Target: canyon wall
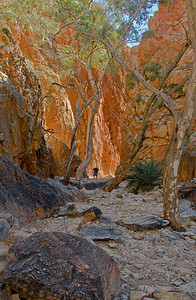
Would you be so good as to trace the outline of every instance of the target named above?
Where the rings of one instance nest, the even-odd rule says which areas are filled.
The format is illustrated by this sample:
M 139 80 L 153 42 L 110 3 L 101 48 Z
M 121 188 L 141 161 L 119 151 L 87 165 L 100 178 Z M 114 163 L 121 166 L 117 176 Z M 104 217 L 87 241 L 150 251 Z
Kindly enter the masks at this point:
M 127 60 L 132 66 L 138 69 L 148 82 L 157 87 L 162 74 L 172 63 L 182 47 L 186 43 L 189 30 L 188 25 L 188 20 L 186 10 L 186 1 L 182 0 L 178 1 L 173 1 L 165 2 L 161 1 L 158 11 L 155 12 L 154 16 L 148 20 L 149 30 L 144 33 L 142 38 L 140 44 L 129 49 Z M 152 116 L 146 134 L 146 139 L 143 147 L 135 160 L 155 159 L 163 162 L 165 154 L 173 129 L 173 124 L 170 112 L 161 106 Z M 146 101 L 151 94 L 143 88 L 142 85 L 136 82 L 134 87 L 129 90 L 129 97 L 136 100 L 136 109 L 133 104 L 127 97 L 127 105 L 125 113 L 123 116 L 124 121 L 133 133 L 137 135 L 141 122 L 137 116 L 137 113 L 142 115 L 143 107 L 142 101 Z M 192 65 L 193 55 L 192 47 L 190 46 L 183 56 L 178 65 L 169 76 L 164 87 L 164 92 L 168 92 L 174 87 L 181 82 L 190 74 Z M 171 95 L 174 102 L 180 112 L 184 101 L 187 84 L 187 81 L 179 91 Z M 121 160 L 123 161 L 132 147 L 127 138 L 127 133 L 126 129 L 122 129 L 122 147 Z M 189 133 L 194 132 L 195 127 Z
M 2 41 L 0 61 L 1 69 L 8 77 L 14 87 L 25 98 L 25 108 L 29 110 L 34 116 L 39 112 L 38 119 L 45 131 L 46 143 L 59 163 L 53 165 L 58 167 L 55 171 L 56 175 L 63 177 L 67 155 L 62 158 L 62 153 L 68 152 L 61 150 L 67 146 L 70 147 L 71 132 L 75 124 L 76 104 L 79 97 L 77 93 L 73 90 L 67 90 L 53 83 L 65 85 L 67 81 L 64 71 L 57 60 L 48 49 L 38 49 L 32 45 L 34 37 L 33 33 L 31 29 L 26 29 L 25 36 L 19 29 L 7 24 L 0 33 L 0 38 Z M 99 165 L 100 175 L 114 174 L 116 168 L 120 162 L 121 133 L 119 123 L 107 109 L 100 105 L 99 111 L 96 117 L 95 123 L 93 143 L 94 147 L 94 153 L 90 168 L 90 175 L 92 175 L 92 168 Z M 120 80 L 119 75 L 115 75 L 100 101 L 110 108 L 118 117 L 125 110 L 124 99 L 118 86 Z M 74 166 L 80 162 L 79 157 L 84 158 L 85 150 L 85 141 L 88 112 L 86 112 L 82 120 L 77 134 L 76 143 L 77 149 L 73 164 Z M 70 35 L 63 31 L 58 38 L 62 45 L 70 42 Z M 86 80 L 86 75 L 82 69 L 78 69 L 77 74 L 78 79 Z M 56 139 L 51 137 L 53 136 L 66 145 L 56 147 Z M 61 158 L 62 160 L 62 166 L 58 168 Z M 107 77 L 105 80 L 107 85 Z
M 28 172 L 35 175 L 39 175 L 42 177 L 49 177 L 52 175 L 52 171 L 50 168 L 50 154 L 46 148 L 42 136 L 40 123 L 36 122 L 35 124 L 32 114 L 25 110 L 25 103 L 24 99 L 21 95 L 11 84 L 6 75 L 0 72 L 0 153 L 7 156 L 18 164 L 20 164 L 24 156 L 27 155 L 23 165 L 23 169 Z M 38 152 L 40 152 L 40 160 L 37 156 Z M 40 174 L 42 173 L 44 176 Z
M 66 75 L 58 60 L 44 44 L 38 48 L 33 45 L 34 35 L 32 28 L 20 30 L 18 26 L 8 25 L 1 27 L 0 36 L 1 43 L 0 64 L 1 71 L 9 78 L 10 84 L 24 97 L 24 108 L 29 111 L 33 118 L 37 118 L 40 127 L 45 136 L 45 142 L 53 158 L 53 170 L 55 175 L 63 176 L 70 146 L 71 132 L 75 124 L 76 104 L 79 98 L 77 93 L 72 89 L 67 90 L 59 85 L 66 85 L 67 81 Z M 125 91 L 127 73 L 118 65 L 118 72 L 111 77 L 106 76 L 104 80 L 105 88 L 95 120 L 93 142 L 94 151 L 92 161 L 89 167 L 91 176 L 93 167 L 98 166 L 100 176 L 109 175 L 114 175 L 117 167 L 121 161 L 125 160 L 132 146 L 129 139 L 126 127 L 121 124 L 118 119 L 124 122 L 135 136 L 141 127 L 141 120 L 136 116 L 143 113 L 143 102 L 149 97 L 150 93 L 137 83 L 135 87 L 129 90 L 127 95 Z M 160 73 L 170 64 L 185 42 L 188 28 L 185 0 L 178 0 L 166 5 L 159 5 L 159 9 L 149 21 L 149 30 L 144 34 L 140 44 L 131 48 L 127 46 L 125 50 L 127 63 L 137 68 L 142 74 L 144 67 L 153 63 L 158 63 Z M 163 160 L 167 146 L 171 136 L 173 125 L 171 116 L 166 109 L 161 107 L 152 117 L 143 148 L 137 156 L 137 160 L 152 159 Z M 189 47 L 178 66 L 168 79 L 167 88 L 180 82 L 190 73 L 192 60 L 192 48 Z M 76 137 L 77 155 L 74 159 L 72 170 L 72 176 L 74 165 L 79 164 L 85 153 L 85 140 L 88 112 L 86 112 L 83 118 Z M 73 38 L 72 33 L 62 30 L 57 37 L 60 45 L 69 45 Z M 172 96 L 179 109 L 182 107 L 187 83 L 184 84 L 180 97 L 177 93 Z M 82 68 L 78 68 L 76 76 L 78 80 L 87 80 L 87 75 Z M 17 154 L 12 149 L 12 158 L 18 163 L 22 156 Z M 35 138 L 38 145 L 34 148 L 37 152 L 42 140 L 39 132 L 39 137 Z M 151 84 L 157 87 L 160 78 L 156 78 Z M 136 109 L 130 99 L 137 100 Z M 97 75 L 100 70 L 93 70 Z M 138 95 L 142 98 L 138 102 Z M 24 149 L 18 152 L 24 153 Z M 145 76 L 149 75 L 147 70 Z M 80 107 L 84 105 L 80 102 Z M 114 116 L 111 111 L 117 116 Z M 35 172 L 31 170 L 26 171 Z
M 74 121 L 72 110 L 68 99 L 63 90 L 61 94 L 56 90 L 56 86 L 48 87 L 46 78 L 52 75 L 57 82 L 59 76 L 47 67 L 47 62 L 38 51 L 33 51 L 35 48 L 25 44 L 25 39 L 23 35 L 8 25 L 1 27 L 0 34 L 0 39 L 1 43 L 0 50 L 0 64 L 1 68 L 0 75 L 0 87 L 1 91 L 0 112 L 0 152 L 10 158 L 21 166 L 24 156 L 27 155 L 23 164 L 22 168 L 31 174 L 45 178 L 50 176 L 59 175 L 59 167 L 57 161 L 55 161 L 56 153 L 54 147 L 50 147 L 49 139 L 53 140 L 53 132 L 62 138 L 61 147 L 66 149 L 63 161 L 67 161 L 69 154 L 69 150 L 63 141 L 69 143 L 71 131 Z M 74 156 L 74 164 L 82 161 L 76 156 Z M 48 118 L 51 122 L 51 127 L 46 126 Z M 35 64 L 29 60 L 30 53 L 34 60 Z M 38 69 L 44 69 L 44 71 L 36 72 L 36 65 Z M 63 168 L 61 174 L 63 176 L 65 168 Z M 74 172 L 72 167 L 72 177 Z M 23 38 L 19 39 L 20 34 Z M 29 38 L 31 37 L 29 32 Z M 43 89 L 44 85 L 46 89 Z

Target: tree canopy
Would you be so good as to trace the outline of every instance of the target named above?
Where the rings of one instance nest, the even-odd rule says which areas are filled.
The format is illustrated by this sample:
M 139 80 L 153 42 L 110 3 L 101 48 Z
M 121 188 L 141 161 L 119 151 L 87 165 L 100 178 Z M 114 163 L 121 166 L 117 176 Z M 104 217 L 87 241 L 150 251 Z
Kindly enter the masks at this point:
M 58 32 L 61 27 L 68 26 L 77 32 L 75 32 L 76 39 L 82 32 L 83 40 L 85 36 L 84 33 L 93 35 L 100 38 L 108 39 L 112 45 L 122 36 L 124 41 L 129 42 L 138 41 L 142 34 L 145 30 L 143 25 L 147 20 L 154 4 L 158 2 L 158 0 L 137 0 L 139 1 L 131 0 L 103 0 L 98 1 L 88 0 L 77 0 L 79 1 L 69 0 L 15 0 L 12 1 L 6 0 L 4 2 L 4 8 L 1 13 L 0 20 L 7 20 L 12 22 L 16 25 L 19 24 L 24 27 L 28 27 L 31 26 L 38 34 L 40 38 L 48 38 L 52 39 L 52 36 Z M 126 30 L 128 26 L 134 19 L 134 21 L 128 31 Z M 86 38 L 85 43 L 88 42 Z

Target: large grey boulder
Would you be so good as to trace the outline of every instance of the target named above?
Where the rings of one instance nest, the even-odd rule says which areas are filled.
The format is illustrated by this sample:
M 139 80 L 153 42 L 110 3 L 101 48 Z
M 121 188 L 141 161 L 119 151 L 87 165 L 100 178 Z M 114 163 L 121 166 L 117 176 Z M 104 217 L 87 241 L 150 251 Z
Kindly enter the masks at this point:
M 50 216 L 58 206 L 64 205 L 68 202 L 73 202 L 77 199 L 72 196 L 70 192 L 65 190 L 63 191 L 57 187 L 56 187 L 37 177 L 31 175 L 23 171 L 18 165 L 14 163 L 5 156 L 1 154 L 0 155 L 0 212 L 5 211 L 3 212 L 9 213 L 18 219 L 20 223 L 25 223 L 37 218 L 45 218 Z
M 120 292 L 120 277 L 117 264 L 109 254 L 101 248 L 93 244 L 83 237 L 75 236 L 58 232 L 40 232 L 32 235 L 21 242 L 12 246 L 9 251 L 9 262 L 5 270 L 4 281 L 12 290 L 20 295 L 20 297 L 27 299 L 34 299 L 45 300 L 50 299 L 61 300 L 59 299 L 108 300 L 112 299 Z

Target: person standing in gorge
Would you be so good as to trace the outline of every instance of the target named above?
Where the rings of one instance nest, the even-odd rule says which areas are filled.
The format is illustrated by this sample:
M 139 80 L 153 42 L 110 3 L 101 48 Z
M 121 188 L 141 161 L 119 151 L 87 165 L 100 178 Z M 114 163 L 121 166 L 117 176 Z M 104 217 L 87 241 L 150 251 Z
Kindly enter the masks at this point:
M 92 170 L 94 171 L 93 177 L 95 178 L 96 177 L 97 179 L 99 169 L 96 167 Z
M 78 166 L 77 164 L 74 170 L 74 175 L 76 178 L 76 174 L 78 167 Z

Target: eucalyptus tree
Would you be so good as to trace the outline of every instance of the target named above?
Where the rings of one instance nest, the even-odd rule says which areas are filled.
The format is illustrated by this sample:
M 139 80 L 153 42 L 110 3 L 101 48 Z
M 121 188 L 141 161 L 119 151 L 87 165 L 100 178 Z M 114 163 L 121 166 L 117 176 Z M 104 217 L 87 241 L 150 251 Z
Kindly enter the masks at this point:
M 102 83 L 104 77 L 106 73 L 111 66 L 112 61 L 112 57 L 107 48 L 96 39 L 89 39 L 89 36 L 104 39 L 108 39 L 115 45 L 113 49 L 118 49 L 128 37 L 127 33 L 131 31 L 132 33 L 132 41 L 138 38 L 139 25 L 147 18 L 149 9 L 150 9 L 155 1 L 149 1 L 149 3 L 144 3 L 147 1 L 124 1 L 122 7 L 120 1 L 99 1 L 70 1 L 64 0 L 62 1 L 58 1 L 60 7 L 59 12 L 59 16 L 65 27 L 69 27 L 76 34 L 75 38 L 80 38 L 80 47 L 85 49 L 85 58 L 84 55 L 84 50 L 82 50 L 83 58 L 81 62 L 81 51 L 77 55 L 77 60 L 84 65 L 88 74 L 88 79 L 92 87 L 93 93 L 97 95 L 92 101 L 90 107 L 91 109 L 89 114 L 86 139 L 86 152 L 85 157 L 82 163 L 79 167 L 76 175 L 79 179 L 83 177 L 84 171 L 88 166 L 91 160 L 93 151 L 93 147 L 92 143 L 94 119 L 99 107 L 102 92 L 103 88 Z M 96 62 L 96 69 L 100 68 L 95 77 L 93 70 L 93 58 Z M 122 13 L 120 18 L 117 12 L 119 6 Z M 101 55 L 102 66 L 99 64 Z M 66 52 L 68 56 L 74 54 Z M 107 55 L 103 56 L 104 51 Z M 135 20 L 136 25 L 133 24 Z M 125 27 L 129 24 L 127 28 Z
M 195 68 L 196 60 L 196 27 L 195 2 L 192 0 L 187 0 L 187 6 L 190 29 L 190 36 L 194 52 L 194 59 L 193 66 L 188 85 L 183 109 L 179 112 L 169 95 L 167 95 L 159 90 L 160 84 L 156 89 L 147 83 L 140 73 L 125 62 L 122 59 L 112 45 L 107 41 L 102 41 L 111 52 L 113 56 L 118 62 L 137 77 L 140 82 L 163 102 L 170 111 L 173 117 L 174 123 L 173 133 L 171 139 L 166 155 L 164 167 L 164 182 L 163 180 L 164 189 L 163 195 L 164 201 L 164 217 L 168 219 L 174 229 L 180 229 L 181 225 L 179 213 L 177 180 L 178 169 L 185 141 L 189 130 L 196 115 L 196 66 Z M 122 172 L 122 168 L 118 168 L 117 175 Z M 187 40 L 186 48 L 190 42 Z M 145 124 L 145 117 L 143 120 Z
M 189 18 L 191 39 L 194 51 L 194 60 L 192 72 L 190 77 L 183 109 L 179 111 L 173 102 L 169 94 L 164 93 L 161 89 L 163 83 L 162 80 L 156 88 L 146 81 L 139 71 L 131 66 L 126 60 L 120 52 L 122 46 L 127 40 L 132 38 L 133 31 L 132 28 L 133 23 L 129 20 L 128 11 L 129 5 L 133 1 L 104 1 L 103 5 L 108 11 L 108 15 L 114 17 L 117 30 L 121 34 L 120 43 L 118 43 L 118 48 L 112 41 L 109 36 L 101 39 L 97 34 L 92 35 L 87 32 L 81 32 L 84 36 L 93 41 L 98 41 L 104 45 L 119 64 L 127 70 L 135 75 L 139 81 L 147 89 L 153 93 L 145 108 L 145 113 L 143 117 L 143 123 L 142 130 L 146 130 L 149 117 L 151 116 L 157 106 L 157 103 L 163 102 L 173 116 L 174 125 L 173 132 L 169 146 L 166 155 L 164 171 L 164 217 L 170 220 L 171 226 L 175 229 L 180 229 L 181 225 L 179 214 L 178 196 L 177 189 L 177 184 L 178 168 L 180 161 L 186 137 L 194 119 L 196 114 L 195 83 L 196 72 L 195 63 L 195 36 L 196 31 L 195 24 L 195 5 L 193 0 L 187 0 L 188 18 Z M 116 175 L 119 180 L 113 179 L 113 185 L 109 184 L 111 189 L 110 189 L 106 185 L 105 190 L 112 190 L 117 184 L 125 178 L 128 165 L 127 160 L 118 169 Z M 129 156 L 129 162 L 132 161 L 142 144 L 144 135 L 141 131 L 138 135 L 136 142 Z M 142 10 L 150 5 L 150 1 L 144 1 L 143 6 L 138 13 L 139 21 L 144 19 L 143 18 Z M 173 68 L 173 64 L 171 64 L 165 74 L 170 73 Z M 186 50 L 190 43 L 187 39 L 187 42 L 184 46 Z M 174 65 L 178 63 L 178 54 L 174 61 Z
M 81 34 L 81 32 L 87 32 L 92 35 L 96 31 L 100 37 L 103 37 L 104 32 L 102 25 L 108 23 L 106 22 L 107 16 L 99 4 L 93 5 L 93 1 L 77 1 L 79 2 L 63 0 L 65 1 L 58 1 L 59 6 L 58 15 L 62 23 L 63 29 L 67 28 L 71 33 L 72 37 L 72 41 L 70 47 L 61 48 L 61 52 L 58 53 L 61 60 L 64 58 L 72 58 L 74 62 L 74 67 L 76 69 L 82 66 L 83 74 L 82 80 L 71 74 L 70 81 L 73 88 L 75 88 L 83 101 L 87 104 L 89 108 L 88 121 L 86 131 L 86 151 L 84 159 L 78 168 L 76 176 L 79 180 L 84 176 L 85 170 L 88 166 L 91 160 L 93 152 L 93 145 L 92 141 L 93 135 L 93 129 L 95 117 L 100 103 L 104 88 L 103 80 L 112 63 L 112 58 L 109 52 L 99 42 L 91 41 Z M 66 183 L 68 171 L 68 164 L 64 180 Z M 115 31 L 115 27 L 110 24 L 110 31 Z M 77 128 L 83 113 L 77 121 Z M 75 128 L 72 134 L 73 138 L 75 134 Z M 81 81 L 83 81 L 83 86 L 82 88 Z M 76 43 L 78 47 L 74 47 Z

